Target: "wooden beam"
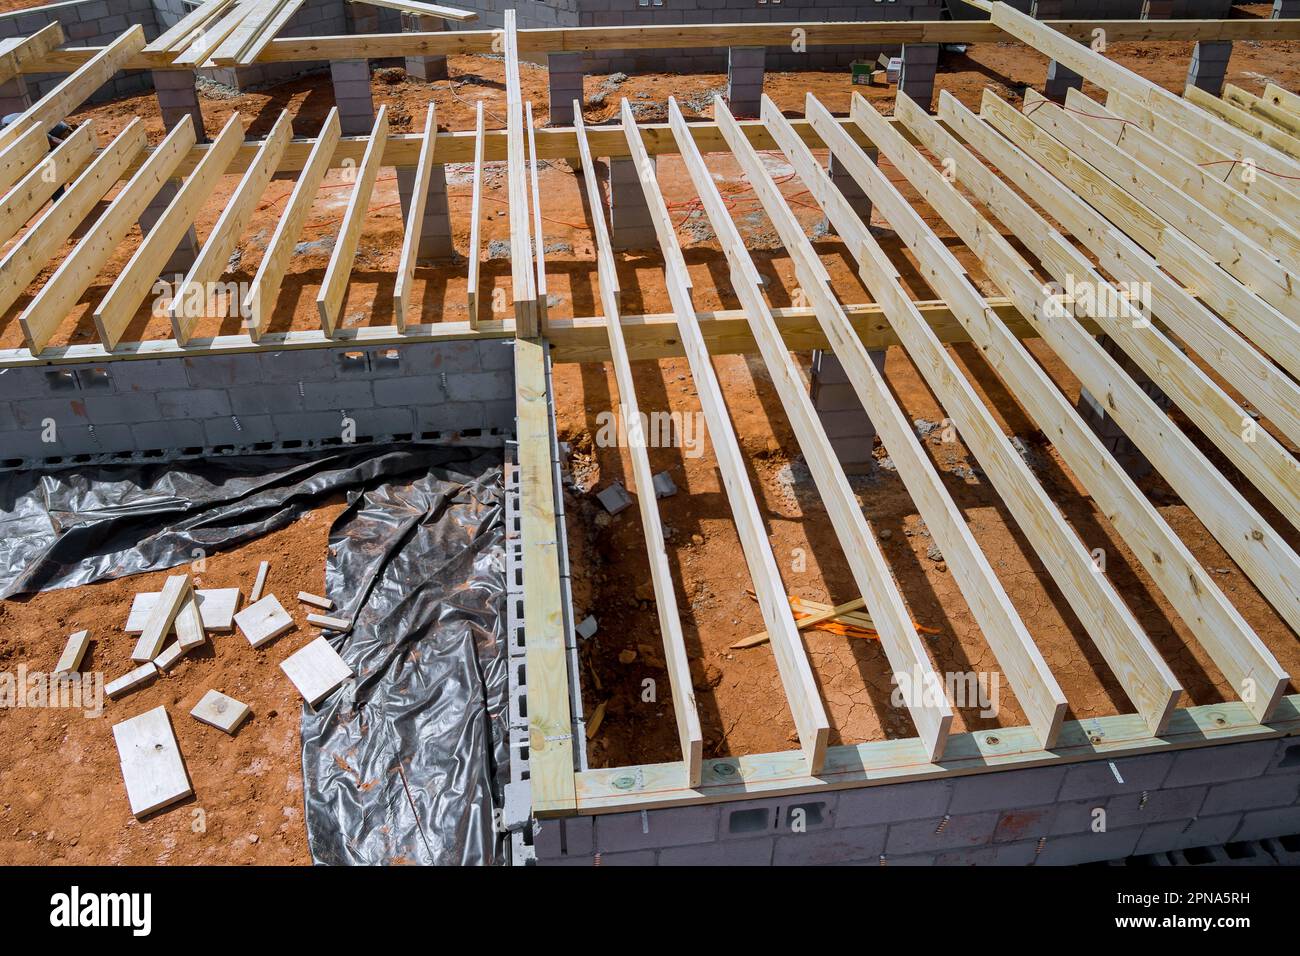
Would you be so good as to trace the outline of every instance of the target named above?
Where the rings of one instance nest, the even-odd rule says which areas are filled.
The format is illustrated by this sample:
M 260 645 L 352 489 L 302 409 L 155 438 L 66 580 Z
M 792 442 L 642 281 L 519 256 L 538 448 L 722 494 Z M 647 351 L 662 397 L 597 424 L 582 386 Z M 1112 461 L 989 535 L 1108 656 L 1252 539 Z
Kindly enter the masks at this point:
M 184 151 L 195 141 L 192 119 L 187 115 L 172 131 L 149 160 L 119 191 L 116 197 L 32 300 L 19 318 L 32 350 L 37 353 L 70 312 L 155 195 L 170 178 Z M 98 314 L 95 323 L 100 329 L 100 340 L 110 351 L 117 340 L 114 334 L 107 333 Z
M 1300 96 L 1273 83 L 1268 83 L 1265 88 L 1264 97 L 1270 105 L 1283 109 L 1293 117 L 1300 118 Z
M 1224 122 L 1240 130 L 1253 139 L 1294 160 L 1300 159 L 1300 140 L 1270 123 L 1231 103 L 1210 94 L 1193 85 L 1187 85 L 1183 98 L 1200 107 Z
M 7 46 L 0 56 L 0 84 L 19 76 L 26 64 L 33 62 L 45 56 L 64 42 L 64 33 L 57 19 L 30 36 L 14 38 L 12 45 Z
M 1275 128 L 1293 139 L 1300 136 L 1300 117 L 1280 105 L 1276 105 L 1268 99 L 1251 93 L 1233 84 L 1226 84 L 1223 89 L 1222 99 L 1268 121 Z
M 516 325 L 522 336 L 533 336 L 539 334 L 536 286 L 536 279 L 532 265 L 532 248 L 529 222 L 523 103 L 519 71 L 515 10 L 509 9 L 504 12 L 505 31 L 504 54 L 507 94 L 506 114 L 507 124 L 507 177 L 510 226 L 512 293 Z
M 208 153 L 205 160 L 181 186 L 153 227 L 142 239 L 126 266 L 119 274 L 92 314 L 101 341 L 110 351 L 117 345 L 140 305 L 156 281 L 223 173 L 230 158 L 243 140 L 244 128 L 238 113 L 232 115 L 214 142 L 215 149 Z
M 699 784 L 703 741 L 690 668 L 682 630 L 674 582 L 668 562 L 668 552 L 657 501 L 634 379 L 619 319 L 619 286 L 612 246 L 605 221 L 604 204 L 579 113 L 574 115 L 581 157 L 581 170 L 591 214 L 593 237 L 597 259 L 599 296 L 605 316 L 620 405 L 619 413 L 626 424 L 633 482 L 644 535 L 657 615 L 668 673 L 679 740 L 688 786 Z
M 363 0 L 367 5 L 386 8 L 420 16 L 433 17 L 449 21 L 466 22 L 478 19 L 479 14 L 474 11 L 415 0 Z M 359 2 L 359 0 L 350 0 L 350 2 Z
M 244 324 L 254 342 L 260 337 L 273 314 L 276 301 L 297 239 L 300 234 L 322 181 L 330 167 L 341 132 L 337 107 L 332 107 L 313 146 L 274 231 L 243 303 Z
M 415 168 L 414 183 L 394 288 L 394 316 L 399 328 L 406 328 L 411 290 L 431 181 L 437 134 L 436 103 L 430 102 L 428 106 L 423 143 L 418 164 Z
M 81 174 L 96 151 L 96 128 L 92 120 L 83 123 L 54 150 L 18 181 L 0 202 L 0 244 L 7 243 L 53 196 L 56 191 Z
M 1021 404 L 1028 410 L 1135 555 L 1258 720 L 1267 720 L 1283 693 L 1289 676 L 1178 536 L 1108 452 L 1022 345 L 1002 331 L 994 341 L 981 341 L 980 347 Z M 901 94 L 894 112 L 932 155 L 953 158 L 958 181 L 1014 231 L 1037 258 L 1059 275 L 1071 269 L 1077 280 L 1104 284 L 1086 258 L 1061 241 L 1060 233 L 916 104 Z M 1035 191 L 1034 200 L 1075 235 L 1104 231 L 1106 224 L 1083 213 L 1087 206 L 1078 200 L 1057 202 Z M 950 95 L 941 95 L 940 110 L 949 126 L 973 142 L 975 117 Z M 1143 325 L 1135 334 L 1168 345 L 1159 329 Z M 1101 324 L 1122 336 L 1132 315 Z M 1123 265 L 1113 265 L 1102 255 L 1102 265 L 1120 276 L 1129 274 Z M 985 153 L 988 159 L 1003 167 L 1008 159 L 1002 154 Z
M 544 240 L 542 229 L 538 164 L 531 101 L 526 103 L 525 127 L 527 134 L 530 174 L 531 198 L 533 214 L 533 235 L 536 272 L 535 285 L 539 331 L 543 335 L 547 330 L 547 285 Z
M 144 53 L 164 53 L 182 46 L 182 42 L 201 29 L 209 22 L 227 10 L 237 0 L 206 0 L 183 17 L 174 25 L 160 34 L 158 38 L 144 47 Z
M 738 294 L 832 523 L 842 551 L 869 612 L 898 687 L 943 687 L 917 636 L 915 626 L 885 556 L 836 457 L 803 382 L 757 285 L 748 285 Z M 942 483 L 880 373 L 857 338 L 834 293 L 830 277 L 756 151 L 751 146 L 720 97 L 715 97 L 714 114 L 740 165 L 794 263 L 799 286 L 811 302 L 872 422 L 881 434 L 905 484 L 929 482 L 931 492 L 941 491 Z M 932 761 L 941 757 L 954 715 L 946 699 L 906 694 L 905 705 Z M 712 216 L 725 217 L 722 230 L 714 227 L 720 241 L 730 248 L 729 260 L 752 263 L 710 179 L 705 187 L 712 192 L 706 207 Z M 624 100 L 625 126 L 631 123 L 630 105 Z M 643 176 L 651 174 L 647 159 Z
M 289 112 L 284 110 L 259 148 L 259 158 L 244 175 L 223 210 L 211 233 L 201 249 L 189 273 L 174 292 L 170 313 L 174 337 L 182 344 L 188 342 L 199 319 L 217 315 L 211 287 L 225 271 L 230 257 L 256 209 L 258 201 L 268 185 L 292 134 L 292 124 Z M 223 299 L 221 309 L 226 309 L 232 304 Z
M 545 341 L 518 337 L 514 340 L 523 571 L 526 664 L 528 683 L 529 766 L 533 813 L 540 816 L 571 814 L 575 808 L 573 727 L 568 676 L 568 657 L 559 564 L 559 543 L 555 502 L 552 420 Z
M 316 302 L 321 317 L 322 327 L 327 334 L 332 334 L 337 326 L 353 263 L 376 180 L 381 166 L 384 142 L 388 133 L 388 114 L 386 104 L 379 108 L 366 152 L 356 172 L 356 179 Z
M 49 148 L 49 141 L 46 131 L 39 125 L 27 125 L 26 131 L 17 136 L 0 153 L 0 192 L 7 191 L 41 162 L 47 155 Z
M 476 105 L 475 148 L 474 152 L 468 259 L 467 304 L 469 326 L 474 329 L 479 328 L 479 302 L 481 263 L 481 203 L 484 173 L 484 111 L 483 102 L 480 98 Z
M 218 19 L 195 33 L 185 49 L 166 55 L 171 56 L 171 65 L 176 68 L 188 68 L 193 69 L 205 66 L 209 63 L 209 58 L 222 44 L 246 19 L 259 0 L 239 0 L 231 8 Z

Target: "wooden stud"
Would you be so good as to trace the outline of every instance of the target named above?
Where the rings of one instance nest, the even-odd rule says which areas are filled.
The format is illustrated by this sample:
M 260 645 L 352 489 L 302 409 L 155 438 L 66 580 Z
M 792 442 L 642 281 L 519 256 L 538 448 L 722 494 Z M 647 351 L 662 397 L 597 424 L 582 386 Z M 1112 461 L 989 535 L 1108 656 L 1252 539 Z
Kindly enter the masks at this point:
M 480 99 L 476 105 L 475 145 L 470 213 L 470 232 L 469 236 L 467 297 L 468 321 L 471 329 L 479 329 L 479 302 L 481 262 L 481 202 L 484 171 L 483 156 L 484 128 L 484 112 L 483 103 Z
M 407 315 L 416 264 L 432 174 L 437 136 L 436 104 L 430 101 L 427 112 L 423 143 L 421 147 L 419 162 L 415 168 L 414 184 L 394 289 L 394 316 L 398 329 L 405 329 L 408 323 Z
M 154 660 L 153 664 L 162 672 L 169 672 L 188 651 L 177 641 L 167 646 Z
M 1193 85 L 1187 85 L 1184 94 L 1184 99 L 1210 113 L 1223 122 L 1241 131 L 1246 135 L 1293 160 L 1300 160 L 1300 142 L 1297 137 L 1254 115 L 1247 110 L 1213 95 Z
M 13 38 L 0 57 L 0 83 L 6 82 L 20 75 L 28 64 L 37 60 L 59 47 L 64 41 L 64 34 L 60 24 L 57 20 L 48 24 L 30 36 Z
M 165 707 L 160 706 L 112 726 L 132 814 L 139 818 L 190 796 L 193 792 L 177 742 Z
M 157 677 L 159 672 L 157 667 L 151 660 L 140 665 L 127 673 L 105 685 L 104 692 L 109 699 L 116 699 L 149 683 Z
M 27 124 L 25 131 L 0 153 L 0 192 L 8 191 L 16 183 L 38 166 L 47 155 L 49 147 L 49 139 L 45 130 L 38 124 Z M 13 125 L 23 124 L 21 120 Z
M 205 631 L 226 632 L 233 630 L 233 617 L 238 608 L 241 595 L 238 588 L 222 588 L 218 589 L 196 589 L 194 593 L 201 618 L 201 625 Z M 139 592 L 134 597 L 124 630 L 128 634 L 141 633 L 156 602 L 160 592 Z
M 53 196 L 55 192 L 81 174 L 96 152 L 96 130 L 93 119 L 83 123 L 54 150 L 17 182 L 0 203 L 0 243 L 7 243 Z
M 341 618 L 319 614 L 310 613 L 305 617 L 308 623 L 328 630 L 340 632 L 345 632 L 350 630 L 352 626 L 351 622 Z
M 334 606 L 332 601 L 324 597 L 303 591 L 299 591 L 297 596 L 299 601 L 322 609 L 327 611 L 332 610 Z
M 525 103 L 532 208 L 533 212 L 533 235 L 536 272 L 535 288 L 539 329 L 539 334 L 544 334 L 548 331 L 547 324 L 547 286 L 544 241 L 542 229 L 538 164 L 536 152 L 535 134 L 531 101 Z
M 309 705 L 314 707 L 352 675 L 352 670 L 333 648 L 325 637 L 321 636 L 281 662 L 280 667 Z
M 186 574 L 169 576 L 150 612 L 144 628 L 132 654 L 132 660 L 139 662 L 152 661 L 162 649 L 165 639 L 170 632 L 177 615 L 190 596 L 192 589 L 190 576 Z
M 379 108 L 364 157 L 356 172 L 356 179 L 316 301 L 325 334 L 332 335 L 337 327 L 355 255 L 382 159 L 384 143 L 388 134 L 388 113 L 386 104 Z
M 504 13 L 504 54 L 507 94 L 506 114 L 507 124 L 507 177 L 510 226 L 512 289 L 516 325 L 519 335 L 530 338 L 539 334 L 536 294 L 536 279 L 532 263 L 533 252 L 528 209 L 528 188 L 526 182 L 524 117 L 518 54 L 515 9 L 507 9 Z
M 260 561 L 258 570 L 253 588 L 250 594 L 250 603 L 255 603 L 261 599 L 265 587 L 270 566 L 269 561 Z
M 177 642 L 183 653 L 187 653 L 196 648 L 206 643 L 206 636 L 197 601 L 192 592 L 188 599 L 183 603 L 174 620 L 174 627 L 177 637 Z
M 88 630 L 81 630 L 73 633 L 69 638 L 53 671 L 54 675 L 68 674 L 78 671 L 89 645 Z

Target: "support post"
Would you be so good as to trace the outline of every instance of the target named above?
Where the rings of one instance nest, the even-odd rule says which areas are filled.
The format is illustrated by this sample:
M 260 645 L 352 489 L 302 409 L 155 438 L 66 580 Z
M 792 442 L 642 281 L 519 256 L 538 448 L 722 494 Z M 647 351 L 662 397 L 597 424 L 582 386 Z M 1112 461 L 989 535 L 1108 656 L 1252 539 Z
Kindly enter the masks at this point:
M 13 113 L 24 112 L 32 106 L 32 100 L 24 76 L 18 75 L 0 85 L 0 118 Z
M 549 53 L 547 57 L 549 90 L 549 125 L 566 127 L 574 125 L 573 101 L 583 102 L 584 53 L 579 52 Z
M 810 380 L 810 396 L 837 459 L 847 474 L 867 474 L 874 466 L 873 445 L 876 429 L 864 409 L 840 360 L 830 351 L 814 350 Z M 867 353 L 875 367 L 883 373 L 886 354 L 884 349 Z
M 733 46 L 728 48 L 728 72 L 727 101 L 733 114 L 749 117 L 756 117 L 760 111 L 764 79 L 766 47 L 741 47 Z
M 629 158 L 609 158 L 611 238 L 616 251 L 634 249 L 657 248 L 657 236 L 639 179 L 635 162 Z M 593 215 L 600 215 L 600 210 L 593 210 Z M 651 157 L 652 165 L 656 158 Z
M 174 276 L 188 274 L 198 257 L 199 245 L 195 228 L 192 224 L 163 267 L 160 275 L 169 279 Z M 162 186 L 141 214 L 138 221 L 143 235 L 151 231 L 178 193 L 179 182 L 171 179 Z
M 422 260 L 451 258 L 453 254 L 446 186 L 445 169 L 443 165 L 435 163 L 430 172 L 428 195 L 421 226 L 420 239 L 417 249 L 417 258 Z M 416 172 L 415 167 L 397 167 L 397 175 L 400 199 L 405 223 L 414 195 Z
M 904 93 L 927 111 L 931 110 L 934 96 L 934 85 L 940 49 L 938 44 L 905 44 L 902 49 L 902 62 L 898 85 L 899 90 Z
M 843 166 L 832 152 L 827 168 L 827 172 L 831 180 L 863 222 L 869 226 L 872 206 L 870 198 L 856 180 Z M 878 151 L 872 147 L 864 150 L 872 164 L 877 161 Z M 835 234 L 834 228 L 827 219 L 828 232 Z M 833 355 L 827 354 L 833 360 Z
M 336 104 L 338 108 L 342 134 L 347 135 L 364 135 L 370 133 L 375 121 L 375 116 L 370 84 L 370 72 L 368 60 L 364 59 L 330 61 L 330 68 Z
M 1217 97 L 1221 94 L 1225 76 L 1232 49 L 1232 41 L 1198 41 L 1195 45 L 1187 77 L 1187 83 Z
M 192 118 L 197 140 L 201 142 L 208 141 L 198 98 L 195 73 L 191 70 L 153 70 L 152 77 L 164 124 L 169 131 L 188 115 Z
M 1156 19 L 1169 19 L 1173 16 L 1174 0 L 1144 0 L 1141 12 L 1141 19 L 1151 20 Z
M 427 82 L 449 78 L 447 56 L 430 56 L 414 57 L 405 58 L 405 70 L 409 76 Z M 447 29 L 446 22 L 442 18 L 429 16 L 403 14 L 403 24 L 405 32 L 439 32 Z
M 1065 67 L 1055 60 L 1051 60 L 1048 65 L 1047 76 L 1045 86 L 1045 95 L 1050 99 L 1058 103 L 1063 103 L 1070 89 L 1081 90 L 1083 80 L 1080 75 Z
M 1105 406 L 1083 387 L 1077 406 L 1080 415 L 1094 431 L 1132 478 L 1136 480 L 1150 473 L 1152 466 L 1145 456 L 1106 412 Z M 1164 411 L 1170 407 L 1170 400 L 1155 382 L 1107 335 L 1100 335 L 1098 341 L 1104 349 L 1155 403 Z

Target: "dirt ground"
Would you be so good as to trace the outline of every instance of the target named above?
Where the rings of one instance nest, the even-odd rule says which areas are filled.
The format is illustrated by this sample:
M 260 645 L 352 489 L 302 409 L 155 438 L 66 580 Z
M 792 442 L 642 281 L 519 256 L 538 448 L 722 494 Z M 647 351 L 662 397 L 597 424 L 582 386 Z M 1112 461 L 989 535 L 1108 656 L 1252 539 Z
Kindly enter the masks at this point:
M 88 721 L 57 711 L 0 712 L 0 739 L 11 768 L 0 776 L 0 862 L 176 863 L 309 862 L 303 833 L 297 696 L 276 665 L 314 632 L 302 626 L 257 652 L 237 636 L 217 636 L 212 648 Z M 615 406 L 617 390 L 607 365 L 562 365 L 555 374 L 559 437 L 573 447 L 569 529 L 576 611 L 597 615 L 600 631 L 583 649 L 583 681 L 587 713 L 604 703 L 605 718 L 588 745 L 593 767 L 679 759 L 637 509 L 607 518 L 593 495 L 615 478 L 632 487 L 630 463 L 617 449 L 596 446 L 597 415 Z M 763 627 L 708 443 L 698 458 L 671 447 L 651 450 L 653 468 L 669 471 L 680 492 L 660 503 L 709 757 L 791 749 L 795 731 L 769 647 L 733 652 L 727 645 Z M 757 357 L 723 356 L 714 361 L 747 460 L 787 590 L 801 598 L 836 603 L 859 595 L 763 365 Z M 1072 720 L 1133 710 L 964 446 L 932 436 L 924 444 L 1069 698 Z M 955 347 L 952 354 L 1008 433 L 1023 440 L 1029 460 L 1088 547 L 1105 547 L 1111 577 L 1187 690 L 1181 705 L 1212 703 L 1230 695 L 1224 681 L 1052 448 L 972 347 Z M 922 637 L 939 671 L 1000 671 L 908 496 L 878 445 L 879 468 L 853 481 L 916 621 L 940 633 Z M 92 665 L 114 676 L 126 668 L 133 641 L 117 630 L 135 591 L 160 587 L 161 573 L 0 604 L 0 668 L 50 666 L 70 631 L 92 627 Z M 890 703 L 889 670 L 876 641 L 809 631 L 804 639 L 832 722 L 832 744 L 911 736 L 910 720 Z M 197 792 L 194 799 L 139 823 L 130 817 L 110 733 L 112 722 L 167 703 Z M 451 80 L 424 84 L 387 65 L 373 79 L 375 102 L 389 104 L 394 131 L 415 131 L 431 99 L 444 129 L 469 128 L 475 100 L 484 99 L 490 126 L 504 126 L 504 73 L 499 59 L 452 56 Z M 588 210 L 568 164 L 552 162 L 542 173 L 544 232 L 553 317 L 598 314 Z M 265 540 L 209 561 L 202 586 L 250 586 L 260 559 L 274 562 L 269 588 L 282 597 L 321 587 L 327 529 L 338 509 L 326 508 Z M 391 294 L 403 229 L 393 170 L 383 170 L 372 202 L 344 311 L 345 326 L 392 324 Z M 1185 506 L 1156 478 L 1141 485 L 1287 669 L 1300 674 L 1300 644 Z M 317 328 L 315 299 L 350 187 L 335 173 L 322 189 L 304 231 L 271 330 Z M 333 102 L 328 83 L 318 75 L 239 96 L 206 89 L 202 107 L 211 133 L 237 110 L 253 136 L 265 134 L 283 108 L 294 112 L 296 135 L 313 135 Z M 660 160 L 659 181 L 680 229 L 699 309 L 734 308 L 723 260 L 679 160 Z M 663 121 L 670 93 L 703 118 L 725 75 L 587 77 L 588 123 L 609 122 L 625 95 L 645 122 Z M 1041 87 L 1047 63 L 1016 44 L 996 44 L 945 55 L 937 85 L 975 106 L 985 85 L 1014 102 L 1025 84 Z M 708 161 L 778 306 L 788 304 L 796 284 L 790 262 L 734 162 L 713 155 Z M 856 90 L 888 113 L 894 90 L 851 86 L 846 74 L 769 73 L 765 89 L 789 115 L 801 115 L 805 91 L 842 114 Z M 1257 92 L 1269 81 L 1300 89 L 1300 44 L 1237 43 L 1227 79 Z M 698 398 L 685 359 L 636 363 L 637 398 L 644 411 L 699 412 Z M 821 215 L 794 179 L 781 188 L 811 234 L 844 302 L 869 301 L 842 243 L 819 228 Z M 486 181 L 483 280 L 489 287 L 510 288 L 504 165 L 491 164 Z M 430 322 L 466 319 L 464 259 L 419 267 L 414 297 Z M 224 278 L 251 280 L 294 180 L 283 176 L 269 186 Z M 660 258 L 638 251 L 618 257 L 625 314 L 668 311 Z M 1181 89 L 1192 44 L 1114 45 L 1110 55 L 1170 89 Z M 885 373 L 905 412 L 926 427 L 945 416 L 903 351 L 892 349 Z M 189 718 L 188 709 L 211 686 L 251 704 L 255 717 L 232 739 Z M 85 109 L 105 139 L 139 115 L 156 144 L 164 129 L 152 94 Z M 54 343 L 93 341 L 89 311 L 125 265 L 139 238 L 134 232 L 108 263 Z M 469 165 L 447 167 L 455 245 L 462 256 L 468 247 Z M 992 718 L 961 708 L 953 731 L 1022 724 L 1025 716 L 1003 680 L 1000 713 Z M 873 222 L 916 298 L 932 298 L 879 215 Z M 548 122 L 545 71 L 526 66 L 522 81 L 539 125 Z M 200 240 L 209 233 L 237 181 L 228 176 L 196 222 Z M 1048 350 L 1035 341 L 1030 349 L 1072 399 L 1079 386 Z M 126 338 L 169 338 L 169 324 L 144 309 Z M 20 346 L 22 298 L 0 321 L 0 348 Z M 995 293 L 966 250 L 955 248 L 984 292 Z M 199 335 L 238 331 L 234 318 L 201 325 Z M 647 676 L 661 685 L 656 703 L 641 702 Z M 1256 495 L 1250 500 L 1281 529 L 1286 524 Z M 1202 442 L 1212 461 L 1236 477 L 1221 455 Z M 198 809 L 206 812 L 206 833 L 192 830 Z M 939 218 L 904 189 L 930 223 Z M 790 168 L 771 158 L 773 172 L 783 179 Z

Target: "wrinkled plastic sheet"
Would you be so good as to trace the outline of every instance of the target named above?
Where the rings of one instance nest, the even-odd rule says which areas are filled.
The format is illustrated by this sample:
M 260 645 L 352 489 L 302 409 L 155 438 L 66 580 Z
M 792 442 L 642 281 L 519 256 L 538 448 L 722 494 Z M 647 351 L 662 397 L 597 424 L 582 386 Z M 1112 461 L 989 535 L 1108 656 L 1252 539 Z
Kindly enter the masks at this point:
M 304 706 L 302 729 L 306 821 L 313 858 L 320 863 L 427 863 L 490 864 L 504 862 L 504 843 L 495 833 L 493 817 L 508 775 L 507 694 L 504 606 L 504 504 L 500 452 L 417 445 L 399 445 L 310 455 L 262 455 L 173 463 L 89 466 L 69 471 L 0 473 L 0 599 L 174 567 L 194 560 L 196 550 L 211 556 L 287 525 L 312 508 L 342 493 L 350 503 L 331 528 L 325 587 L 340 615 L 356 621 L 350 632 L 329 638 L 357 676 L 313 711 Z

